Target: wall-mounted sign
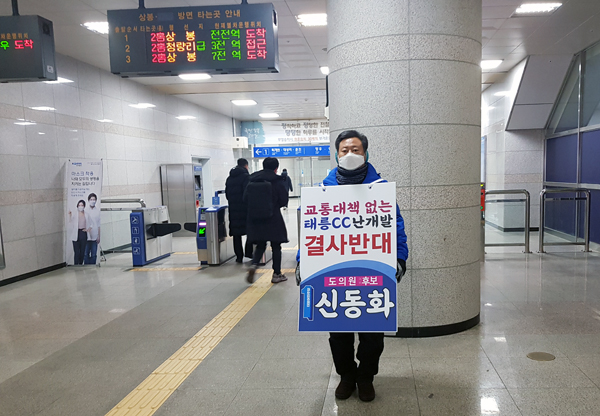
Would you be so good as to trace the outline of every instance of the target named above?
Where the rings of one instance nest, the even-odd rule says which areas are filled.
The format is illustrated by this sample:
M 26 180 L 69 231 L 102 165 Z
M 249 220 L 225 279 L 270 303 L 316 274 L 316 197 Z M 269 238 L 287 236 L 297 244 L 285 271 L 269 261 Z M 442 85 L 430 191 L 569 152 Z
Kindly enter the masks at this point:
M 293 121 L 243 121 L 241 128 L 243 136 L 248 137 L 249 144 L 273 144 L 323 142 L 329 142 L 329 120 L 295 120 Z
M 327 144 L 322 146 L 277 146 L 279 147 L 271 146 L 255 146 L 253 150 L 253 156 L 257 158 L 276 157 L 280 158 L 291 157 L 316 157 L 323 156 L 330 157 L 330 148 Z
M 108 10 L 111 71 L 122 76 L 145 76 L 176 75 L 186 73 L 207 73 L 216 74 L 241 73 L 278 72 L 278 26 L 276 13 L 272 4 L 237 4 L 239 5 L 119 10 Z
M 54 37 L 52 22 L 39 16 L 0 16 L 0 82 L 18 82 L 52 80 L 56 80 Z

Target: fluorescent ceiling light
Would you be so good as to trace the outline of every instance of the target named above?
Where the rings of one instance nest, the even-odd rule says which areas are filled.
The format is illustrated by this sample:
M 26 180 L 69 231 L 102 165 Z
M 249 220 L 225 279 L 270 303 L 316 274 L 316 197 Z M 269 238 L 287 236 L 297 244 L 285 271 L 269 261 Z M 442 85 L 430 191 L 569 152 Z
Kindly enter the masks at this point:
M 137 104 L 129 104 L 129 106 L 135 108 L 140 109 L 144 109 L 156 107 L 154 104 L 148 103 L 139 103 Z
M 538 14 L 551 14 L 557 9 L 562 6 L 562 3 L 525 3 L 520 6 L 515 10 L 515 14 L 525 15 Z
M 30 125 L 34 125 L 36 124 L 35 122 L 27 121 L 23 119 L 18 119 L 18 121 L 13 124 L 18 125 L 26 126 Z
M 176 119 L 181 120 L 191 120 L 196 119 L 196 117 L 187 115 L 180 115 L 182 116 L 177 116 Z
M 510 94 L 510 91 L 499 91 L 494 94 L 494 96 L 502 97 L 507 96 Z
M 87 22 L 80 25 L 84 27 L 87 29 L 96 33 L 103 34 L 108 34 L 109 32 L 109 26 L 108 22 Z
M 65 78 L 59 77 L 54 81 L 43 81 L 44 83 L 53 84 L 70 83 L 75 82 L 73 81 Z
M 279 116 L 279 114 L 275 113 L 261 113 L 260 112 L 259 117 L 264 118 L 278 118 Z
M 329 73 L 329 67 L 327 66 L 323 66 L 319 68 L 321 69 L 319 70 L 323 73 L 321 74 L 328 75 Z
M 296 17 L 299 23 L 303 26 L 327 26 L 327 14 L 322 13 L 320 14 L 303 14 Z
M 47 133 L 43 132 L 38 132 L 38 135 L 44 135 Z
M 40 107 L 29 107 L 30 109 L 40 111 L 56 111 L 56 109 L 52 107 L 42 106 L 38 106 Z
M 179 77 L 183 80 L 203 80 L 210 79 L 211 75 L 203 73 L 199 73 L 195 74 L 180 74 Z
M 482 60 L 480 64 L 481 68 L 484 69 L 493 69 L 498 67 L 503 61 L 504 60 Z
M 113 121 L 114 120 L 106 119 L 97 120 L 100 122 L 105 123 L 112 123 Z
M 256 101 L 252 100 L 231 100 L 232 104 L 236 105 L 237 106 L 249 106 L 256 105 L 257 103 Z

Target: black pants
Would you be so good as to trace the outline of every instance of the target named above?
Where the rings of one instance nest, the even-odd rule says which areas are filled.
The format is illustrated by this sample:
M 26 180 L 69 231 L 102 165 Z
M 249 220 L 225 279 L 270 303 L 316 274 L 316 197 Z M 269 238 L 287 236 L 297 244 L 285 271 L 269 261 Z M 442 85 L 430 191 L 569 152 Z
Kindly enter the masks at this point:
M 270 242 L 272 249 L 273 255 L 272 259 L 273 269 L 275 274 L 281 274 L 281 261 L 282 257 L 281 246 L 281 242 Z M 258 265 L 266 249 L 266 241 L 255 242 L 257 248 L 254 250 L 252 262 L 253 265 Z
M 384 348 L 384 333 L 358 333 L 359 339 L 359 343 L 356 356 L 360 363 L 358 367 L 354 358 L 355 351 L 354 349 L 355 333 L 330 333 L 329 341 L 336 370 L 342 379 L 360 382 L 372 382 L 374 377 L 378 372 L 378 368 L 379 360 Z
M 242 260 L 244 256 L 249 258 L 253 258 L 252 257 L 253 246 L 246 237 L 245 249 L 242 244 L 242 235 L 233 235 L 233 240 L 234 252 L 238 260 Z
M 84 258 L 87 241 L 87 232 L 79 228 L 78 233 L 78 237 L 77 241 L 73 241 L 74 257 L 74 265 L 80 265 L 84 263 Z

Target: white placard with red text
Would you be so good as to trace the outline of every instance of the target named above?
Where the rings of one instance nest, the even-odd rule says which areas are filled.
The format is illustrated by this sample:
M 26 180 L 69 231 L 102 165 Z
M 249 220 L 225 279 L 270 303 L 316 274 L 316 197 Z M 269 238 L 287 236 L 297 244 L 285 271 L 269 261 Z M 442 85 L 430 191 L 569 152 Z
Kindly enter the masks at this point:
M 386 183 L 303 188 L 301 197 L 300 270 L 302 277 L 299 322 L 299 331 L 358 332 L 395 332 L 397 327 L 396 284 L 395 275 L 397 259 L 396 192 L 395 183 Z

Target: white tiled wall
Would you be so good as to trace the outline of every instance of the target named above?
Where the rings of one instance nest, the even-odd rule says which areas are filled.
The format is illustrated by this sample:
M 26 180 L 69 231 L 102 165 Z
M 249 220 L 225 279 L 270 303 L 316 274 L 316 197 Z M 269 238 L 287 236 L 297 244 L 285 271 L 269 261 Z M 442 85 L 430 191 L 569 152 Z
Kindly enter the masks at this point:
M 495 84 L 482 93 L 482 136 L 487 135 L 486 168 L 486 186 L 487 190 L 525 189 L 531 194 L 531 227 L 539 227 L 539 194 L 543 185 L 544 132 L 540 130 L 526 130 L 506 131 L 505 126 L 523 73 L 525 62 L 515 67 L 507 76 L 504 82 Z M 499 204 L 487 204 L 486 220 L 491 219 L 497 225 L 508 228 L 521 227 L 523 222 L 521 210 L 510 209 L 509 205 Z M 502 91 L 510 93 L 505 96 L 499 96 L 495 94 Z M 516 214 L 520 218 L 514 218 Z
M 213 189 L 223 189 L 229 169 L 236 164 L 230 143 L 233 135 L 231 119 L 177 98 L 157 92 L 130 80 L 124 79 L 68 57 L 57 55 L 57 69 L 60 76 L 74 81 L 66 84 L 26 83 L 0 84 L 0 218 L 2 222 L 7 265 L 0 273 L 1 280 L 64 262 L 63 245 L 65 182 L 65 164 L 69 158 L 103 158 L 104 164 L 103 197 L 142 198 L 151 206 L 160 205 L 159 165 L 169 163 L 190 163 L 193 157 L 211 157 Z M 128 212 L 102 212 L 102 248 L 107 249 L 129 243 Z M 138 109 L 128 106 L 140 102 L 153 103 L 156 108 Z M 24 126 L 14 124 L 19 118 L 34 121 L 36 125 Z M 50 106 L 56 111 L 36 111 L 28 107 Z M 177 115 L 193 115 L 195 120 L 176 120 Z M 113 123 L 100 123 L 107 118 Z

